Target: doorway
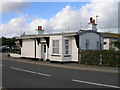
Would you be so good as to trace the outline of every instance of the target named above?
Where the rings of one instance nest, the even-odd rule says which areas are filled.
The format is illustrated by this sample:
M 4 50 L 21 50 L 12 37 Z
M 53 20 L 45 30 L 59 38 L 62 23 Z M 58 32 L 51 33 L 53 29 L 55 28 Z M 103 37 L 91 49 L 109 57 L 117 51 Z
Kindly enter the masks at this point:
M 44 60 L 48 59 L 47 58 L 47 47 L 46 43 L 42 43 L 44 44 L 41 44 L 41 58 Z

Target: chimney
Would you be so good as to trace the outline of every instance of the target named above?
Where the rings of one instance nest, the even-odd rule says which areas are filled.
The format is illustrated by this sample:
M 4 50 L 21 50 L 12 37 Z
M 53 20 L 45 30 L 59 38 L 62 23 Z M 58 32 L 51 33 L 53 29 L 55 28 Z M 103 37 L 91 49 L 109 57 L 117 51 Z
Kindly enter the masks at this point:
M 38 26 L 38 30 L 42 30 L 42 26 Z
M 42 26 L 38 26 L 37 32 L 38 30 L 38 35 L 43 35 L 44 33 L 44 29 L 43 31 Z
M 97 31 L 97 26 L 96 28 L 97 24 L 95 24 L 95 18 L 94 20 L 91 16 L 90 18 L 90 23 L 87 24 L 89 24 L 89 28 L 87 29 Z
M 95 18 L 93 21 L 94 25 L 95 23 Z
M 92 17 L 90 17 L 90 23 L 92 23 Z

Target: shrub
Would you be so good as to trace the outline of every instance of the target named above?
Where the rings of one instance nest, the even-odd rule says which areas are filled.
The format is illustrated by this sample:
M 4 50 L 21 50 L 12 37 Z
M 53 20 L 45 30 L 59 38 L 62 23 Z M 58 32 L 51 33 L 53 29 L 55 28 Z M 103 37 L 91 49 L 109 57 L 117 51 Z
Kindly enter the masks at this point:
M 120 51 L 114 51 L 100 50 L 102 51 L 98 50 L 84 50 L 79 53 L 82 55 L 82 59 L 80 60 L 81 64 L 94 65 L 99 65 L 100 63 L 100 55 L 102 55 L 102 65 L 105 66 L 120 67 Z
M 10 53 L 21 54 L 21 51 L 10 51 Z

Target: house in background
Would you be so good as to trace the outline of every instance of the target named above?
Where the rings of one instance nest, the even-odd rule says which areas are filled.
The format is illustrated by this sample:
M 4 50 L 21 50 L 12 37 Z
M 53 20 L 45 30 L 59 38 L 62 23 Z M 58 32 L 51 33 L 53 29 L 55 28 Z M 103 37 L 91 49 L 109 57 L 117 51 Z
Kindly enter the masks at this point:
M 101 34 L 104 39 L 103 41 L 104 41 L 103 49 L 106 50 L 116 50 L 114 51 L 120 50 L 112 44 L 112 42 L 120 40 L 120 34 L 108 33 L 101 33 Z
M 79 49 L 80 50 L 102 50 L 103 48 L 103 39 L 101 35 L 97 30 L 95 22 L 96 21 L 91 18 L 90 19 L 90 23 L 89 30 L 80 30 L 77 32 L 72 32 L 60 33 L 48 34 L 44 34 L 44 29 L 43 31 L 42 26 L 38 26 L 37 32 L 38 30 L 38 35 L 25 35 L 22 37 L 17 37 L 18 40 L 20 40 L 21 46 L 21 57 L 30 58 L 35 58 L 45 60 L 56 61 L 63 62 L 67 62 L 71 61 L 78 62 Z

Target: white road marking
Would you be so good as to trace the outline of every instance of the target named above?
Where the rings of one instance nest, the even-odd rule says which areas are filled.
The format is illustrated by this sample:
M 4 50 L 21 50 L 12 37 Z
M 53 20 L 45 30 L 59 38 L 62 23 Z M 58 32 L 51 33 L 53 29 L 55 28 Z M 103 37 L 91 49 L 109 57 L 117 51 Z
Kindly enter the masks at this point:
M 47 74 L 36 72 L 28 70 L 21 69 L 13 67 L 10 68 L 21 71 L 27 72 L 35 74 L 41 75 L 49 77 L 52 76 Z
M 82 83 L 90 84 L 95 85 L 108 87 L 115 88 L 120 88 L 120 87 L 111 85 L 102 84 L 90 82 L 78 80 L 73 79 L 72 81 Z

